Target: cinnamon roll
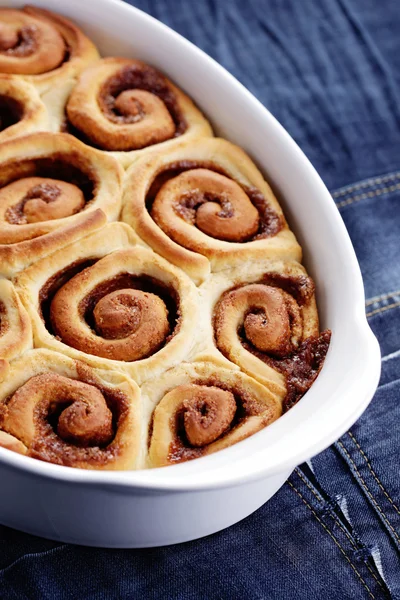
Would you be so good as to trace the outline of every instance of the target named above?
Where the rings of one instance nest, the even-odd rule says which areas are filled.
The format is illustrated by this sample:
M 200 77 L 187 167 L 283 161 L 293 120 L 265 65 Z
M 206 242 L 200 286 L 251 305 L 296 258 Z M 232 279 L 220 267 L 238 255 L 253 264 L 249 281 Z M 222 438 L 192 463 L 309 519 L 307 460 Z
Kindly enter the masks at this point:
M 102 59 L 83 72 L 77 84 L 73 89 L 66 105 L 66 122 L 63 126 L 68 131 L 76 135 L 88 144 L 105 151 L 111 152 L 126 166 L 132 163 L 138 155 L 150 149 L 165 150 L 201 135 L 206 136 L 212 135 L 210 125 L 188 97 L 156 69 L 138 60 L 111 57 Z M 60 113 L 59 118 L 61 124 L 64 116 Z
M 8 361 L 13 359 L 32 347 L 32 331 L 30 319 L 18 296 L 12 283 L 5 279 L 0 279 L 0 359 Z M 4 364 L 0 366 L 0 380 L 2 377 L 1 373 L 7 366 Z
M 106 219 L 115 220 L 120 213 L 122 170 L 115 160 L 89 148 L 71 136 L 64 134 L 37 133 L 3 143 L 0 147 L 0 272 L 8 276 L 73 240 L 81 237 L 103 225 Z
M 185 359 L 190 353 L 195 343 L 199 307 L 197 289 L 186 275 L 150 250 L 136 244 L 136 238 L 128 226 L 121 224 L 110 224 L 97 233 L 67 247 L 32 266 L 16 277 L 16 285 L 25 303 L 33 324 L 35 345 L 54 349 L 98 367 L 117 368 L 130 374 L 139 383 L 154 376 Z
M 281 209 L 271 189 L 250 159 L 241 149 L 225 140 L 212 138 L 197 139 L 195 144 L 141 158 L 129 169 L 124 189 L 122 219 L 133 227 L 144 241 L 160 254 L 184 270 L 198 283 L 204 280 L 211 271 L 218 271 L 239 263 L 244 263 L 266 258 L 284 257 L 297 260 L 301 260 L 301 249 L 287 224 Z
M 164 373 L 157 381 L 146 383 L 142 388 L 143 403 L 149 423 L 149 439 L 148 466 L 153 467 L 165 466 L 201 457 L 228 447 L 252 435 L 276 420 L 281 415 L 281 406 L 277 398 L 264 387 L 247 375 L 218 367 L 211 363 L 185 363 Z
M 4 75 L 0 77 L 0 142 L 16 137 L 37 131 L 45 131 L 49 129 L 49 121 L 46 108 L 37 91 L 31 84 L 12 76 Z
M 214 360 L 223 364 L 222 356 L 236 364 L 244 371 L 259 381 L 283 401 L 284 410 L 291 408 L 311 386 L 323 365 L 330 341 L 330 331 L 319 332 L 319 323 L 314 291 L 314 283 L 299 263 L 279 261 L 259 261 L 251 264 L 212 275 L 199 291 L 203 308 L 202 337 L 203 342 L 196 357 L 200 360 Z
M 141 460 L 141 436 L 140 392 L 138 386 L 127 376 L 117 372 L 96 370 L 60 354 L 43 349 L 29 351 L 21 358 L 11 362 L 7 380 L 0 383 L 0 446 L 54 464 L 87 469 L 122 470 L 138 468 Z
M 34 83 L 41 92 L 52 86 L 63 85 L 79 74 L 85 67 L 98 58 L 97 49 L 78 27 L 64 17 L 46 10 L 31 6 L 26 6 L 20 10 L 0 8 L 0 72 L 17 75 Z
M 318 376 L 328 351 L 331 331 L 320 332 L 313 282 L 301 265 L 302 251 L 271 188 L 245 151 L 223 139 L 215 139 L 209 123 L 188 97 L 157 69 L 137 59 L 101 58 L 92 42 L 71 21 L 48 11 L 28 6 L 21 9 L 0 9 L 0 448 L 56 464 L 87 469 L 130 469 L 165 466 L 197 458 L 228 447 L 266 427 L 298 402 Z

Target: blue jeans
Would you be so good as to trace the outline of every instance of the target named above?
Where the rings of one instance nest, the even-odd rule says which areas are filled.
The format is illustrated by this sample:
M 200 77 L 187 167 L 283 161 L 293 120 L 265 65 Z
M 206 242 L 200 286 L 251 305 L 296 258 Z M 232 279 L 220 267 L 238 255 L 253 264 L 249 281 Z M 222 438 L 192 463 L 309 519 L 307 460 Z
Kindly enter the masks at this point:
M 399 479 L 400 365 L 400 80 L 400 9 L 398 0 L 247 0 L 199 0 L 136 0 L 132 3 L 147 11 L 191 39 L 236 75 L 279 119 L 311 159 L 332 192 L 352 238 L 364 274 L 367 316 L 382 346 L 382 380 L 373 402 L 357 423 L 335 445 L 297 469 L 274 498 L 254 514 L 232 528 L 202 540 L 167 548 L 138 551 L 96 550 L 54 543 L 0 527 L 0 600 L 145 598 L 190 600 L 217 599 L 326 600 L 400 598 L 400 483 Z

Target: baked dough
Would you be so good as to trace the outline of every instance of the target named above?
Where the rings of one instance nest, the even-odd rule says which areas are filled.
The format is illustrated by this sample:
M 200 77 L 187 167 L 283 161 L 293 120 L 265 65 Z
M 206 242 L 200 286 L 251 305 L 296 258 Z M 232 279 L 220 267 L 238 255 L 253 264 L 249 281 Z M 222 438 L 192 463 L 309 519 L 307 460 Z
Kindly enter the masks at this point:
M 78 27 L 66 18 L 47 10 L 31 6 L 26 6 L 20 10 L 4 8 L 0 8 L 0 73 L 16 74 L 20 77 L 33 83 L 42 92 L 46 91 L 50 86 L 64 86 L 67 81 L 72 83 L 81 70 L 99 57 L 98 52 L 95 46 L 83 33 Z
M 8 75 L 0 75 L 0 109 L 1 113 L 0 124 L 0 143 L 12 138 L 38 131 L 46 131 L 50 128 L 47 110 L 40 97 L 38 92 L 33 85 L 14 76 Z
M 159 375 L 166 369 L 177 364 L 188 357 L 196 342 L 199 308 L 198 291 L 190 279 L 181 271 L 150 250 L 138 244 L 139 240 L 127 225 L 114 223 L 108 225 L 96 233 L 70 245 L 42 261 L 37 262 L 16 277 L 15 283 L 32 321 L 35 345 L 50 348 L 86 362 L 94 367 L 118 369 L 128 373 L 139 383 Z M 163 305 L 166 312 L 167 326 L 157 324 L 154 314 L 149 329 L 141 329 L 143 317 L 147 320 L 146 298 Z M 127 354 L 123 361 L 123 353 L 129 351 L 133 343 L 143 348 L 149 343 L 142 355 L 134 356 Z M 117 328 L 121 320 L 120 312 L 128 320 L 127 328 L 122 331 Z M 130 289 L 140 293 L 133 302 L 129 294 Z M 113 307 L 113 295 L 117 291 L 118 295 Z M 161 334 L 153 347 L 154 336 Z M 106 308 L 100 306 L 107 299 Z M 135 340 L 137 331 L 140 338 Z M 100 314 L 95 312 L 100 307 Z
M 65 244 L 64 240 L 73 234 L 76 239 L 103 225 L 106 219 L 110 221 L 117 219 L 120 211 L 123 170 L 114 159 L 87 147 L 78 140 L 67 134 L 53 134 L 44 132 L 28 135 L 0 144 L 0 273 L 9 276 Z
M 52 123 L 58 123 L 58 129 L 72 132 L 90 145 L 112 154 L 126 168 L 140 156 L 152 150 L 163 151 L 200 136 L 211 136 L 212 132 L 210 125 L 188 96 L 187 96 L 161 73 L 149 65 L 138 60 L 115 57 L 108 57 L 96 62 L 82 73 L 67 100 L 63 91 L 53 93 L 46 102 L 52 115 Z
M 228 447 L 252 435 L 277 419 L 282 413 L 280 401 L 263 386 L 245 374 L 218 367 L 211 363 L 183 363 L 177 367 L 168 371 L 155 381 L 149 382 L 142 386 L 142 396 L 144 419 L 148 421 L 149 439 L 148 466 L 157 467 L 170 465 L 200 457 Z
M 131 225 L 143 240 L 157 252 L 184 270 L 198 283 L 203 282 L 210 272 L 228 268 L 238 263 L 249 264 L 261 259 L 276 258 L 301 259 L 301 249 L 287 224 L 279 204 L 267 182 L 244 151 L 226 140 L 214 138 L 202 138 L 193 143 L 139 159 L 128 171 L 123 196 L 122 220 Z
M 293 405 L 308 389 L 320 370 L 326 352 L 327 332 L 319 335 L 319 323 L 313 282 L 302 265 L 294 261 L 261 260 L 250 264 L 246 264 L 214 274 L 200 287 L 200 300 L 202 308 L 201 334 L 196 356 L 196 360 L 210 360 L 223 366 L 229 360 L 263 384 L 283 402 L 285 410 Z
M 0 385 L 0 446 L 46 461 L 61 465 L 90 469 L 115 470 L 134 469 L 141 465 L 143 453 L 140 394 L 138 386 L 127 376 L 118 372 L 95 370 L 82 363 L 48 350 L 29 350 L 23 357 L 12 362 L 6 379 Z
M 12 283 L 6 279 L 0 279 L 0 354 L 1 358 L 7 361 L 11 360 L 18 356 L 28 349 L 32 347 L 32 329 L 29 317 Z M 0 365 L 0 380 L 2 369 Z
M 213 137 L 211 126 L 192 100 L 163 74 L 150 65 L 134 58 L 100 57 L 95 46 L 75 24 L 51 11 L 30 7 L 0 11 L 0 447 L 59 465 L 88 469 L 131 469 L 165 466 L 207 455 L 236 443 L 269 425 L 298 401 L 317 378 L 329 346 L 330 330 L 320 333 L 313 282 L 301 265 L 302 251 L 269 184 L 248 155 L 233 143 Z

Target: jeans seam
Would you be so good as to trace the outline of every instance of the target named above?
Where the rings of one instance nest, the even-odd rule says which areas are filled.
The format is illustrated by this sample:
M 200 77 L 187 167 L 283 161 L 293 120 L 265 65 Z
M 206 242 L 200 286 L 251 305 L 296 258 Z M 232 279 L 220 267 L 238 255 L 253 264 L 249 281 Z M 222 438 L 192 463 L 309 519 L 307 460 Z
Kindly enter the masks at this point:
M 332 193 L 333 198 L 337 198 L 343 196 L 348 195 L 355 191 L 359 190 L 363 188 L 373 187 L 375 185 L 379 185 L 387 182 L 393 180 L 400 179 L 400 172 L 399 171 L 385 175 L 367 179 L 367 180 L 351 185 L 347 186 Z
M 375 472 L 368 458 L 353 434 L 349 430 L 348 434 L 360 452 L 366 463 L 371 473 L 379 487 L 392 506 L 400 517 L 400 511 L 394 501 L 390 496 Z
M 366 316 L 369 317 L 386 311 L 397 307 L 400 306 L 400 301 L 379 308 L 366 313 Z
M 310 510 L 316 519 L 329 535 L 334 542 L 337 546 L 352 568 L 356 574 L 362 584 L 367 591 L 370 597 L 374 600 L 376 600 L 375 597 L 365 581 L 343 548 L 340 543 L 334 535 L 319 517 L 312 507 L 303 496 L 299 490 L 295 486 L 295 485 L 288 481 L 289 486 L 292 488 L 302 501 Z
M 357 544 L 350 534 L 341 522 L 338 516 L 334 511 L 329 512 L 333 518 L 335 522 L 341 530 L 345 535 L 355 551 L 359 550 L 358 549 Z M 323 498 L 317 493 L 309 483 L 301 472 L 299 468 L 295 468 L 296 473 L 307 487 L 313 494 L 317 499 L 318 501 L 323 502 Z M 386 591 L 382 583 L 378 578 L 366 560 L 364 563 L 368 570 L 382 590 L 386 593 Z
M 352 538 L 348 531 L 346 529 L 342 524 L 335 513 L 331 512 L 330 514 L 333 516 L 339 527 L 346 536 L 352 545 L 355 550 L 357 550 L 357 546 L 355 542 Z M 314 495 L 315 497 L 321 501 L 323 501 L 323 499 L 317 495 L 302 475 L 303 474 L 297 473 L 297 469 L 296 472 L 302 480 Z
M 400 294 L 400 290 L 395 290 L 397 291 L 394 291 L 377 296 L 371 298 L 366 301 L 366 306 L 368 306 L 373 304 L 399 295 Z
M 367 192 L 351 197 L 336 204 L 337 208 L 341 208 L 359 201 L 362 200 L 372 198 L 386 194 L 389 194 L 394 192 L 400 190 L 400 183 L 394 184 L 396 185 L 389 186 L 372 191 Z
M 323 499 L 309 483 L 305 478 L 298 467 L 295 470 L 296 473 L 300 478 L 303 482 L 313 494 L 319 502 L 323 502 Z
M 347 450 L 339 439 L 338 443 L 347 456 L 360 480 L 362 486 L 370 499 L 380 514 L 382 518 L 391 531 L 395 537 L 398 543 L 400 544 L 400 538 L 399 536 L 390 522 L 382 509 L 372 494 L 365 481 L 359 471 L 354 461 Z

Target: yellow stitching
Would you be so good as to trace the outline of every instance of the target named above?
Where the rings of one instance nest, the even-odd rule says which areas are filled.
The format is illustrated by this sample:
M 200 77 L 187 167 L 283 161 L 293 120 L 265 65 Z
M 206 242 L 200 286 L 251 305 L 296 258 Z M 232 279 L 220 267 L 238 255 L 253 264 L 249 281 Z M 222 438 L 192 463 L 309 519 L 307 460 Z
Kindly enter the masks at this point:
M 318 501 L 323 502 L 323 500 L 321 496 L 315 491 L 304 477 L 299 468 L 296 468 L 295 471 L 304 483 L 317 499 Z
M 344 527 L 338 518 L 338 516 L 332 511 L 332 515 L 335 519 L 335 520 L 341 529 L 353 546 L 356 551 L 358 549 L 356 544 L 352 538 L 351 537 L 349 533 Z M 302 474 L 298 468 L 296 468 L 295 471 L 296 473 L 305 484 L 308 488 L 322 504 L 323 500 L 315 491 L 309 484 Z
M 365 181 L 350 186 L 346 186 L 346 187 L 333 193 L 332 196 L 335 198 L 342 196 L 347 195 L 358 189 L 366 188 L 386 182 L 392 180 L 400 179 L 400 171 L 395 173 L 384 176 L 369 179 Z
M 350 534 L 341 522 L 339 517 L 338 517 L 333 510 L 330 514 L 332 515 L 336 523 L 347 538 L 355 550 L 358 550 L 357 544 L 353 539 Z M 317 499 L 322 503 L 324 501 L 319 494 L 313 489 L 309 483 L 305 478 L 299 468 L 296 468 L 295 471 L 300 478 Z M 381 588 L 386 594 L 386 589 L 371 568 L 366 560 L 364 563 L 371 574 Z
M 348 195 L 357 190 L 364 188 L 372 187 L 393 180 L 400 179 L 400 173 L 395 173 L 385 176 L 366 180 L 356 184 L 350 186 L 346 186 L 332 193 L 332 197 L 338 197 Z
M 374 596 L 363 578 L 349 558 L 337 539 L 318 516 L 318 515 L 296 487 L 288 480 L 287 482 L 297 494 L 306 506 L 310 509 L 312 513 L 320 524 L 330 536 L 338 547 L 355 572 L 366 589 L 371 597 L 374 598 Z
M 358 548 L 355 542 L 352 538 L 348 531 L 346 529 L 342 524 L 338 516 L 333 512 L 332 514 L 336 523 L 344 534 L 345 534 L 348 539 L 356 552 Z M 366 560 L 366 561 L 363 561 L 368 570 L 382 590 L 386 593 L 386 590 L 384 586 L 381 581 L 380 581 Z
M 363 450 L 351 432 L 348 432 L 349 437 L 351 438 L 359 450 L 365 460 L 370 471 L 377 483 L 380 488 L 395 510 L 400 516 L 400 511 L 399 509 L 387 492 L 384 487 L 380 480 L 376 474 L 368 458 Z
M 362 483 L 367 494 L 375 506 L 385 522 L 394 535 L 397 541 L 400 543 L 400 539 L 397 533 L 380 507 L 370 491 L 366 483 L 362 477 L 355 463 L 341 441 L 336 442 L 340 445 L 352 464 Z
M 400 290 L 398 290 L 389 293 L 373 297 L 366 301 L 366 307 L 375 303 L 400 294 Z
M 335 205 L 339 208 L 349 205 L 358 201 L 363 200 L 369 198 L 373 198 L 385 194 L 391 193 L 400 189 L 400 183 L 397 184 L 361 194 L 340 202 Z
M 351 561 L 337 539 L 318 516 L 309 503 L 305 499 L 296 487 L 289 481 L 287 482 L 290 486 L 300 498 L 305 505 L 310 509 L 312 513 L 320 524 L 330 536 L 350 565 L 362 583 L 372 599 L 375 600 L 375 597 L 372 593 L 370 589 L 361 575 L 355 566 Z
M 374 310 L 367 313 L 366 314 L 367 317 L 370 317 L 376 314 L 381 313 L 393 308 L 400 306 L 400 300 L 399 302 L 393 303 L 380 308 Z

